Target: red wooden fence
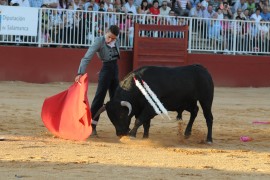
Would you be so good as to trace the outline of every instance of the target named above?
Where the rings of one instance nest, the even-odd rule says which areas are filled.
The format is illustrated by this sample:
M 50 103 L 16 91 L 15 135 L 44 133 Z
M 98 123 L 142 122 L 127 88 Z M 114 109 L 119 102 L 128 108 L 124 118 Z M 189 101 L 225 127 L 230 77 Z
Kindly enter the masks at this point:
M 175 66 L 184 65 L 188 64 L 187 63 L 188 32 L 188 26 L 180 26 L 158 25 L 147 25 L 135 23 L 135 28 L 134 42 L 133 63 L 133 69 L 137 69 L 139 67 L 147 65 Z M 183 38 L 174 38 L 163 36 L 165 37 L 156 37 L 142 36 L 143 33 L 147 33 L 149 32 L 153 33 L 158 32 L 161 34 L 168 34 L 183 33 Z

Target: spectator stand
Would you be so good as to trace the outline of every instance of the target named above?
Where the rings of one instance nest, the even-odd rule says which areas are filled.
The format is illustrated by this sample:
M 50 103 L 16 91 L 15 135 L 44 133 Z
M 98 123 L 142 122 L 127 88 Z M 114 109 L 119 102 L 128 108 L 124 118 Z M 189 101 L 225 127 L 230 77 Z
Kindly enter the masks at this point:
M 147 25 L 135 23 L 134 41 L 133 58 L 133 69 L 137 69 L 139 67 L 147 65 L 173 66 L 179 66 L 187 64 L 188 33 L 189 29 L 188 25 L 182 26 L 158 25 Z M 147 36 L 144 34 L 148 34 Z

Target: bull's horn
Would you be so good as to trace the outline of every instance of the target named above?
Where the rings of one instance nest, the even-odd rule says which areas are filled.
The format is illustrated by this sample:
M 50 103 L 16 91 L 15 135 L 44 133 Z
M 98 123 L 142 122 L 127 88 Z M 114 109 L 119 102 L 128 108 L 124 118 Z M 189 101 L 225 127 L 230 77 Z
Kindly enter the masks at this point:
M 121 101 L 121 105 L 127 107 L 129 110 L 128 116 L 129 116 L 132 110 L 132 105 L 127 101 Z
M 106 108 L 104 104 L 96 113 L 94 117 L 91 119 L 95 120 L 100 114 L 106 110 Z

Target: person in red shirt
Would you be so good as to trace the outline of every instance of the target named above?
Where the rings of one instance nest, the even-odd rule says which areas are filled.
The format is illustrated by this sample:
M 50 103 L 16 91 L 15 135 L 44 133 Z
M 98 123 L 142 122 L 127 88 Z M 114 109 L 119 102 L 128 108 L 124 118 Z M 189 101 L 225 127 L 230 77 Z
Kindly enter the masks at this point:
M 151 15 L 153 15 L 150 19 L 150 24 L 158 24 L 158 15 L 160 15 L 159 4 L 158 0 L 154 0 L 153 2 L 153 6 L 150 8 L 149 9 Z
M 156 0 L 153 1 L 153 6 L 149 9 L 150 13 L 150 14 L 155 15 L 159 15 L 160 13 L 159 6 L 159 2 Z

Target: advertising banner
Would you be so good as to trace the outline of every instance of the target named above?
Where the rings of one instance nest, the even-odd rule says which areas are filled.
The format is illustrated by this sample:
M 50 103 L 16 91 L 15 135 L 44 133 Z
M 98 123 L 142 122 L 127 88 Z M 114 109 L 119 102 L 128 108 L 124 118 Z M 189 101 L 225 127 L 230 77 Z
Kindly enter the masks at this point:
M 0 34 L 3 35 L 20 35 L 33 36 L 37 36 L 38 18 L 38 8 L 23 7 L 13 6 L 15 7 L 9 6 L 0 6 Z

